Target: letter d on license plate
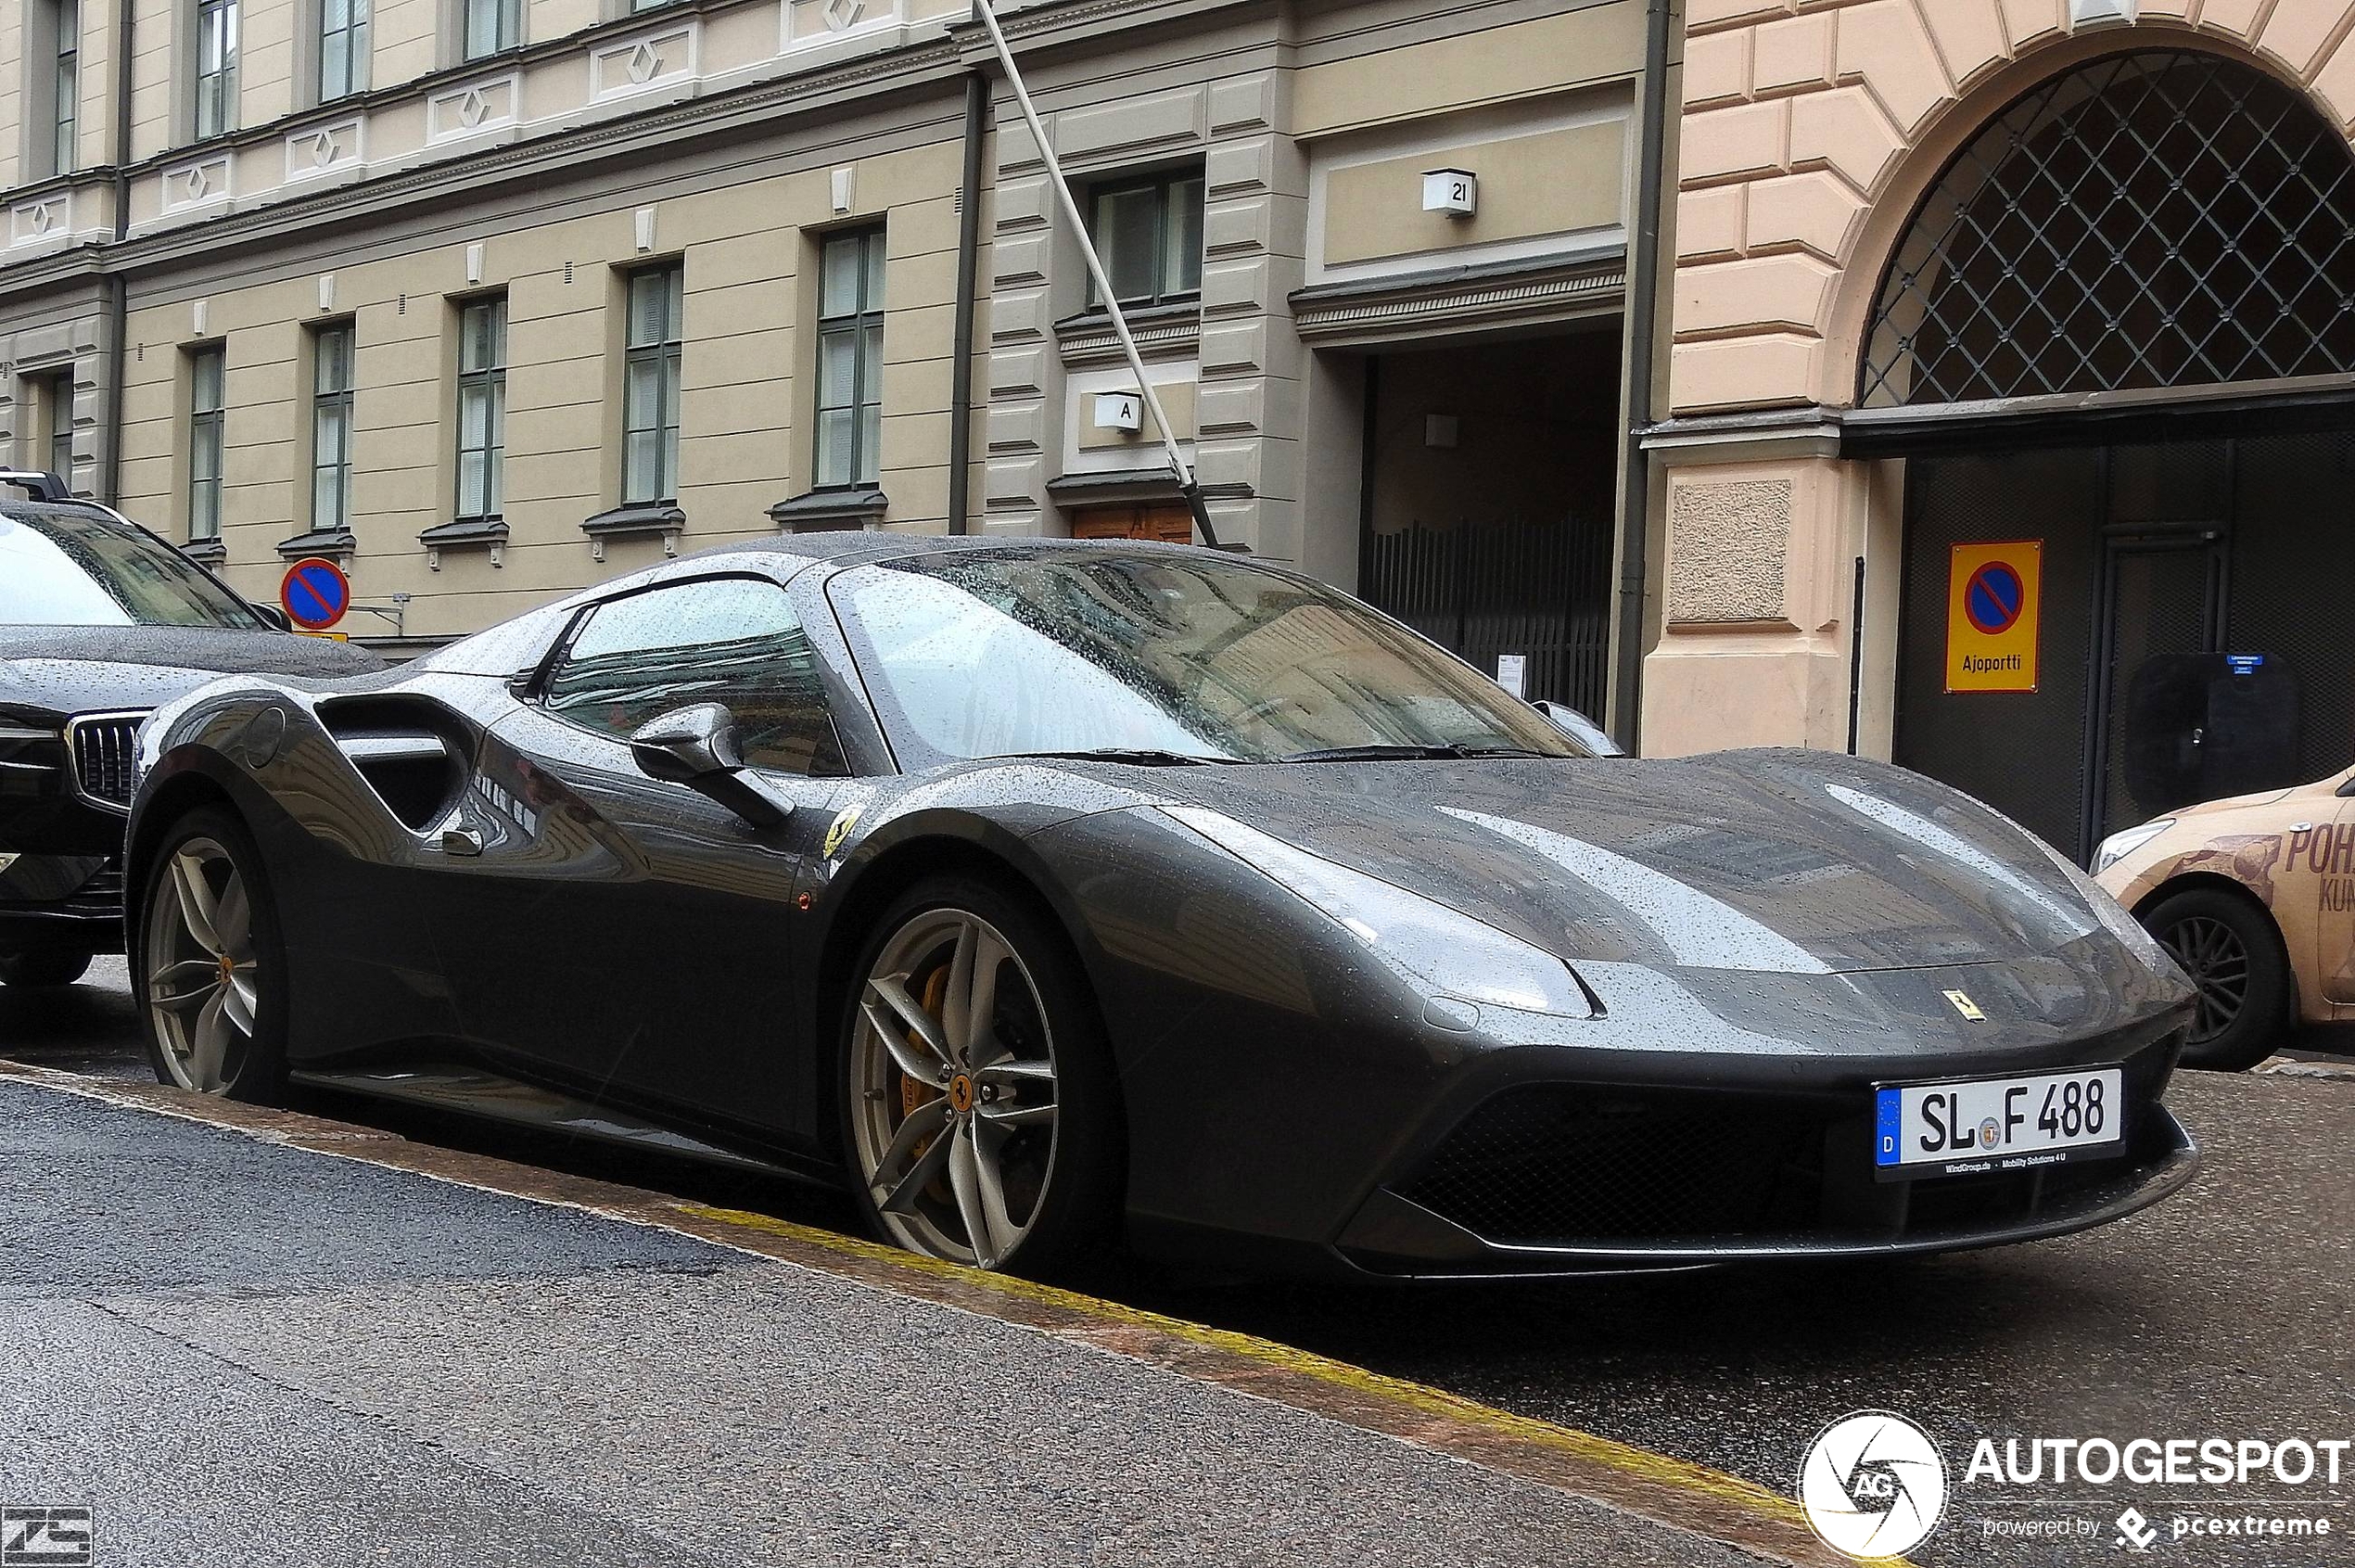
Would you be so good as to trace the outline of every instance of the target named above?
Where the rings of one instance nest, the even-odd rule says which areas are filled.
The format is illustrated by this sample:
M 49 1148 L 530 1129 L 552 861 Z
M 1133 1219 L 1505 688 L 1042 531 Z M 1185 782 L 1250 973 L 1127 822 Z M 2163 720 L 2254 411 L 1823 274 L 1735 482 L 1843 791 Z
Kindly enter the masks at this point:
M 2122 1070 L 2113 1066 L 2030 1077 L 1876 1086 L 1875 1175 L 1883 1179 L 2022 1170 L 2120 1153 L 2126 1131 Z

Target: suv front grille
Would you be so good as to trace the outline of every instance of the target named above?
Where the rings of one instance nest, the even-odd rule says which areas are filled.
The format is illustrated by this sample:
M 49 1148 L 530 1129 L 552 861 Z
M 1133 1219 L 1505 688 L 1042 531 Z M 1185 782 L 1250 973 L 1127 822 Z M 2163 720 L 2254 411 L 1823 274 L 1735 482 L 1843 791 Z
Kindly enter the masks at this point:
M 67 732 L 76 789 L 88 800 L 119 809 L 127 809 L 132 799 L 136 733 L 146 713 L 121 713 L 81 716 L 69 721 Z

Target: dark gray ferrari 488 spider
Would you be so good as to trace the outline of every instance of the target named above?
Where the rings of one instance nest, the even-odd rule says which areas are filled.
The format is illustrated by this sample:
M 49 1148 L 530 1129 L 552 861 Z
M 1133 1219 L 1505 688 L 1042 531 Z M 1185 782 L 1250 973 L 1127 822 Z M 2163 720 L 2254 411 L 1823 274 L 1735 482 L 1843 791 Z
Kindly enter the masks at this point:
M 1034 1271 L 1108 1243 L 1215 1264 L 1433 1276 L 1665 1268 L 1767 1256 L 1927 1252 L 2066 1232 L 2146 1206 L 2188 1179 L 2197 1155 L 2163 1101 L 2193 993 L 2144 932 L 2071 865 L 1993 811 L 1917 775 L 1848 757 L 1772 750 L 1659 761 L 1610 758 L 1398 624 L 1313 580 L 1228 555 L 1167 546 L 847 534 L 726 547 L 622 579 L 455 644 L 394 674 L 341 681 L 231 677 L 162 708 L 144 730 L 127 863 L 134 972 L 159 1074 L 184 1088 L 263 1099 L 293 1082 L 460 1109 L 787 1171 L 847 1187 L 878 1235 L 938 1257 Z

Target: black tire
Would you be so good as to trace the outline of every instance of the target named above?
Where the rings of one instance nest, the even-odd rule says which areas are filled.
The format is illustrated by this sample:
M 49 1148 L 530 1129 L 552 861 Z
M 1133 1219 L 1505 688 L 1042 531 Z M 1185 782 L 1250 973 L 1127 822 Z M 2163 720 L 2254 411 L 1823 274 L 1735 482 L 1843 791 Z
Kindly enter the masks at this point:
M 146 868 L 138 920 L 126 931 L 133 993 L 143 1021 L 151 1067 L 164 1085 L 189 1087 L 173 1069 L 174 1050 L 165 1038 L 167 1008 L 160 1007 L 152 984 L 163 955 L 155 950 L 159 938 L 192 945 L 195 937 L 184 924 L 175 935 L 164 927 L 181 907 L 172 881 L 174 858 L 207 845 L 219 850 L 243 885 L 249 910 L 253 1030 L 223 1052 L 220 1083 L 201 1090 L 240 1101 L 274 1104 L 283 1101 L 286 1072 L 287 975 L 282 930 L 261 854 L 244 824 L 226 809 L 205 807 L 169 825 Z M 191 966 L 202 961 L 192 948 L 183 955 Z
M 2183 1065 L 2221 1071 L 2241 1071 L 2256 1064 L 2272 1053 L 2289 1021 L 2295 982 L 2285 946 L 2270 913 L 2249 897 L 2216 886 L 2186 888 L 2162 899 L 2144 915 L 2144 924 L 2185 970 L 2201 992 L 2200 1007 L 2181 1059 Z
M 0 955 L 0 985 L 19 988 L 60 988 L 77 982 L 86 972 L 94 955 L 75 949 L 43 949 Z
M 1125 1189 L 1126 1128 L 1116 1073 L 1097 1003 L 1065 934 L 1029 900 L 970 874 L 925 880 L 897 899 L 872 924 L 852 969 L 838 1024 L 834 1078 L 838 1133 L 851 1195 L 870 1233 L 890 1244 L 962 1263 L 978 1258 L 897 1230 L 885 1217 L 868 1179 L 870 1160 L 860 1141 L 859 1121 L 893 1098 L 872 1089 L 863 1025 L 868 979 L 895 941 L 931 920 L 966 913 L 995 928 L 1029 977 L 1046 1025 L 1054 1072 L 1051 1150 L 1021 1241 L 987 1266 L 1035 1278 L 1061 1276 L 1116 1247 Z M 1007 984 L 1013 970 L 1001 970 L 993 1031 L 1010 1046 L 1022 1036 L 1031 1004 L 1024 988 Z M 934 1098 L 917 1079 L 900 1084 L 898 1106 L 912 1115 L 907 1095 Z M 972 1229 L 960 1220 L 930 1227 L 953 1243 Z M 936 1098 L 948 1102 L 952 1092 L 943 1087 Z M 989 1115 L 974 1108 L 967 1119 Z

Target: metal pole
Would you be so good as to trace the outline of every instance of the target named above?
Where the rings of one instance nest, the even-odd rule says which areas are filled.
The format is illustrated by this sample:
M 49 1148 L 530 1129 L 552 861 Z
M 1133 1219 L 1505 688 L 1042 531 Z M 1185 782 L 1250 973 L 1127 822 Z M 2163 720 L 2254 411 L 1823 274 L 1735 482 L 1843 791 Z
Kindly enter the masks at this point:
M 1864 623 L 1866 593 L 1866 561 L 1864 555 L 1854 557 L 1852 604 L 1850 629 L 1850 657 L 1851 660 L 1847 746 L 1848 755 L 1858 755 L 1861 711 L 1861 684 Z
M 964 145 L 955 300 L 949 451 L 950 475 L 948 531 L 953 534 L 968 533 L 971 524 L 971 434 L 983 145 L 986 131 L 987 85 L 984 72 L 975 69 L 967 77 L 963 134 Z
M 974 8 L 987 31 L 1025 121 L 1050 174 L 1063 211 L 1073 231 L 1099 296 L 1105 301 L 1113 329 L 1127 362 L 1139 383 L 1139 392 L 1153 419 L 1203 545 L 1220 547 L 1189 462 L 1182 453 L 1130 331 L 1125 313 L 1097 253 L 1075 198 L 1031 98 L 990 0 L 973 0 Z

